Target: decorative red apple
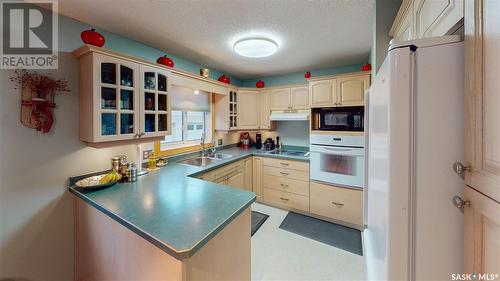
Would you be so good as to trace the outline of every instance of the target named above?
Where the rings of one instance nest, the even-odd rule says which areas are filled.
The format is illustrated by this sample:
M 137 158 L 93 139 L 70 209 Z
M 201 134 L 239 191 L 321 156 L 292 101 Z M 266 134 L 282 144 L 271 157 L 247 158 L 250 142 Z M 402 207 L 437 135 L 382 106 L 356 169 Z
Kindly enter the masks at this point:
M 311 72 L 307 71 L 306 73 L 305 71 L 304 77 L 307 79 L 311 78 Z
M 370 71 L 371 69 L 371 64 L 367 64 L 369 63 L 365 64 L 361 67 L 362 72 L 363 71 Z
M 265 85 L 264 81 L 260 80 L 259 79 L 256 83 L 256 87 L 259 88 L 263 88 Z
M 229 84 L 231 83 L 230 79 L 231 78 L 225 75 L 223 75 L 219 77 L 218 80 L 219 81 L 224 83 Z
M 170 67 L 174 67 L 174 61 L 165 55 L 161 57 L 159 57 L 156 61 L 156 63 L 164 65 Z
M 105 43 L 105 39 L 103 35 L 97 32 L 96 32 L 94 28 L 90 29 L 92 30 L 86 30 L 81 33 L 81 38 L 84 43 L 87 44 L 93 45 L 98 47 L 102 47 Z

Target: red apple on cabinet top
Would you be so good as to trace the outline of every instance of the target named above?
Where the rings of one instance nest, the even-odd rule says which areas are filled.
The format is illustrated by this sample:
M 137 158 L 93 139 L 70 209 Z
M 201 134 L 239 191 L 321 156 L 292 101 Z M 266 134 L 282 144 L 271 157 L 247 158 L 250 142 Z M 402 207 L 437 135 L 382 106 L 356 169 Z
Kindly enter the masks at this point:
M 87 44 L 93 45 L 98 47 L 102 47 L 105 43 L 105 39 L 103 35 L 95 31 L 95 29 L 90 29 L 92 30 L 86 30 L 81 33 L 81 38 L 84 43 Z
M 165 54 L 163 57 L 159 57 L 156 62 L 159 64 L 160 64 L 170 67 L 174 67 L 174 61 L 166 56 Z

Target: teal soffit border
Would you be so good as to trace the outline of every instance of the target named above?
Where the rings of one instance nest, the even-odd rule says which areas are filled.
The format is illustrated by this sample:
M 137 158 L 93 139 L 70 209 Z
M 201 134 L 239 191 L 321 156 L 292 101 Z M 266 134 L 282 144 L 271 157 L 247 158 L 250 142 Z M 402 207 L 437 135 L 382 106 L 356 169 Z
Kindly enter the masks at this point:
M 106 41 L 104 48 L 153 62 L 159 57 L 165 55 L 174 60 L 175 68 L 195 74 L 199 74 L 199 69 L 206 67 L 193 62 L 184 58 L 171 54 L 136 41 L 104 30 L 65 16 L 59 15 L 59 51 L 64 52 L 70 52 L 82 46 L 82 42 L 80 36 L 81 32 L 90 28 L 94 28 L 105 37 Z M 210 78 L 216 80 L 223 74 L 231 76 L 231 83 L 236 86 L 247 87 L 255 87 L 255 82 L 259 80 L 264 80 L 266 87 L 293 84 L 305 83 L 304 72 L 299 72 L 287 74 L 264 77 L 260 77 L 243 80 L 229 73 L 225 73 L 214 69 L 210 69 Z M 360 71 L 362 63 L 344 66 L 320 69 L 311 71 L 313 77 Z
M 260 77 L 241 81 L 241 87 L 255 87 L 255 83 L 259 80 L 264 81 L 266 87 L 306 83 L 304 76 L 305 71 L 303 72 L 298 72 L 289 74 L 279 75 L 264 77 Z M 345 73 L 361 71 L 361 66 L 365 63 L 356 64 L 338 67 L 334 67 L 315 70 L 311 70 L 312 77 L 316 77 L 321 76 L 338 74 Z
M 80 34 L 82 31 L 93 28 L 104 36 L 106 40 L 104 48 L 117 52 L 140 58 L 148 61 L 155 62 L 158 57 L 165 55 L 174 60 L 175 68 L 198 75 L 200 68 L 206 67 L 186 59 L 160 50 L 131 39 L 115 34 L 102 29 L 76 20 L 65 16 L 59 15 L 59 51 L 64 52 L 70 52 L 82 46 L 83 42 L 81 41 Z M 241 79 L 229 73 L 224 73 L 218 70 L 210 69 L 210 78 L 216 80 L 222 75 L 225 74 L 231 77 L 231 83 L 237 86 L 241 86 Z

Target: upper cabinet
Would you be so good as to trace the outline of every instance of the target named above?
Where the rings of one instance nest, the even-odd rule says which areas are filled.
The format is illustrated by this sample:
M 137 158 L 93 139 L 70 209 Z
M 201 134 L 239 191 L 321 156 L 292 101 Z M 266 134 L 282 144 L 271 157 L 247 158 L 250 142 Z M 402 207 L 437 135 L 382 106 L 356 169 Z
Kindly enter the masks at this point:
M 327 79 L 329 80 L 311 81 L 309 84 L 310 99 L 310 103 L 311 107 L 336 106 L 336 79 Z
M 291 106 L 291 103 L 290 88 L 283 88 L 281 89 L 272 89 L 270 95 L 270 109 L 273 110 L 289 110 Z
M 365 91 L 369 88 L 370 82 L 370 74 L 364 73 L 356 73 L 342 76 L 340 75 L 330 78 L 320 78 L 316 80 L 311 80 L 309 84 L 309 89 L 310 107 L 325 107 L 348 106 L 364 106 L 364 99 Z
M 260 92 L 256 90 L 239 90 L 239 100 L 240 104 L 245 105 L 240 107 L 238 116 L 239 122 L 239 129 L 260 129 L 260 113 L 259 115 L 261 101 Z
M 464 8 L 464 0 L 404 0 L 389 33 L 388 34 L 401 41 L 446 35 L 447 34 L 453 34 L 463 26 Z
M 224 94 L 213 94 L 213 98 L 215 114 L 215 131 L 221 131 L 226 132 L 230 130 L 234 130 L 237 129 L 238 121 L 237 115 L 238 113 L 238 95 L 236 89 L 231 89 Z
M 169 71 L 164 69 L 146 66 L 134 61 L 100 53 L 89 52 L 80 56 L 80 140 L 89 143 L 98 143 L 164 136 L 170 134 L 170 96 L 168 91 Z
M 171 98 L 168 92 L 168 73 L 163 69 L 140 65 L 141 80 L 140 103 L 141 104 L 140 113 L 140 136 L 151 137 L 163 136 L 170 134 L 171 102 Z
M 288 110 L 309 109 L 309 90 L 307 86 L 298 86 L 300 87 L 282 88 L 271 89 L 270 94 L 270 110 Z
M 365 92 L 369 87 L 370 79 L 370 75 L 363 75 L 361 76 L 355 76 L 342 78 L 338 78 L 336 82 L 337 88 L 337 106 L 360 106 L 364 105 L 364 98 Z
M 309 109 L 309 90 L 307 86 L 302 86 L 304 87 L 294 87 L 290 89 L 291 104 L 290 104 L 292 109 Z
M 270 91 L 268 90 L 262 90 L 260 94 L 260 99 L 261 103 L 260 110 L 260 129 L 271 129 L 270 111 Z

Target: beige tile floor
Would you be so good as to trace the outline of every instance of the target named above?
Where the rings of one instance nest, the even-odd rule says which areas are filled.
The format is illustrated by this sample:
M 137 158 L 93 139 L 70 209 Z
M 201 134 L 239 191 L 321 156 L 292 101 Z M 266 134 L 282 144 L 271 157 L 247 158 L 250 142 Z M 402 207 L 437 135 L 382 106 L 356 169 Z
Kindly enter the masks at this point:
M 278 228 L 288 212 L 262 204 L 254 203 L 251 209 L 271 216 L 267 220 L 252 238 L 252 280 L 365 280 L 366 276 L 366 272 L 365 259 L 361 256 L 294 234 Z

